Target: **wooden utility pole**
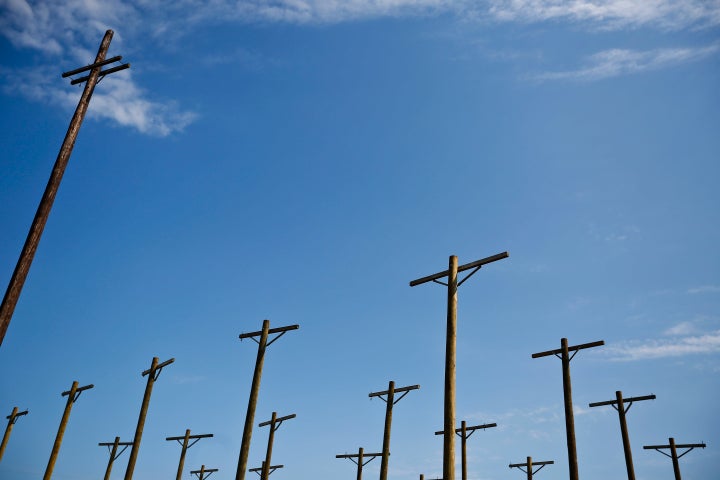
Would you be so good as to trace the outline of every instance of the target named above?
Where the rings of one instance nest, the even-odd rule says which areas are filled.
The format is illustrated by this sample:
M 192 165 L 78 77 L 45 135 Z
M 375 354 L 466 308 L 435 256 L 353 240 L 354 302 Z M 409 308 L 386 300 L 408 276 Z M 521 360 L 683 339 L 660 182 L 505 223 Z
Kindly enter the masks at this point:
M 261 480 L 268 480 L 270 474 L 269 469 L 271 464 L 271 460 L 274 437 L 274 433 L 281 425 L 285 421 L 296 417 L 296 414 L 292 414 L 278 418 L 276 412 L 272 412 L 271 420 L 259 424 L 258 427 L 270 426 L 268 441 L 265 460 L 263 463 L 263 470 L 261 476 Z
M 526 463 L 522 463 L 512 464 L 509 465 L 510 468 L 517 468 L 526 473 L 527 477 L 527 480 L 532 480 L 534 474 L 535 474 L 545 466 L 550 464 L 554 464 L 554 461 L 549 461 L 533 462 L 531 457 L 528 456 Z M 540 467 L 533 471 L 533 466 L 538 466 Z
M 73 149 L 79 130 L 89 105 L 90 99 L 97 83 L 105 75 L 130 67 L 126 64 L 102 71 L 101 66 L 121 60 L 120 56 L 105 60 L 113 34 L 113 30 L 107 30 L 103 38 L 94 62 L 90 65 L 61 74 L 63 78 L 83 72 L 90 71 L 89 75 L 72 81 L 71 84 L 86 82 L 84 89 L 71 121 L 53 168 L 47 185 L 35 215 L 19 258 L 0 306 L 0 345 L 1 345 L 10 322 L 36 251 L 66 167 Z
M 181 452 L 178 469 L 176 476 L 176 480 L 181 480 L 182 476 L 182 472 L 184 465 L 186 451 L 202 438 L 209 438 L 213 437 L 213 434 L 190 435 L 191 430 L 187 428 L 184 436 L 171 437 L 167 437 L 165 441 L 177 441 L 181 446 Z M 194 440 L 190 443 L 188 442 Z
M 691 451 L 695 448 L 706 448 L 705 443 L 693 444 L 675 444 L 675 440 L 671 437 L 668 445 L 652 445 L 642 447 L 645 449 L 653 449 L 666 456 L 672 459 L 675 480 L 681 480 L 681 477 L 679 463 L 679 458 L 680 458 Z M 678 455 L 677 449 L 686 449 L 686 451 Z M 661 450 L 669 449 L 671 453 L 669 455 Z
M 245 421 L 243 432 L 236 476 L 236 480 L 244 480 L 248 462 L 248 458 L 252 434 L 252 430 L 257 403 L 264 359 L 265 349 L 288 331 L 298 329 L 300 325 L 293 325 L 270 329 L 270 320 L 264 320 L 262 330 L 254 332 L 240 334 L 239 337 L 241 341 L 247 337 L 258 343 L 258 349 Z M 272 340 L 268 341 L 268 337 L 273 334 L 277 334 Z M 260 337 L 259 340 L 254 337 Z
M 411 287 L 430 282 L 438 283 L 447 287 L 447 319 L 444 399 L 444 435 L 443 458 L 443 480 L 455 480 L 454 464 L 455 460 L 455 447 L 453 431 L 455 430 L 455 401 L 456 353 L 457 318 L 457 293 L 458 287 L 483 266 L 490 263 L 509 257 L 507 251 L 499 254 L 459 266 L 457 256 L 453 255 L 449 257 L 449 266 L 448 270 L 417 279 L 410 282 Z M 458 282 L 458 273 L 471 270 L 462 280 Z M 447 283 L 440 281 L 441 278 L 447 278 Z
M 604 345 L 604 341 L 600 341 L 577 345 L 569 347 L 567 338 L 561 338 L 561 348 L 549 351 L 532 354 L 531 358 L 538 358 L 553 355 L 561 359 L 562 364 L 564 403 L 566 426 L 566 432 L 568 456 L 569 476 L 570 480 L 579 480 L 574 421 L 572 401 L 572 391 L 570 373 L 570 362 L 579 350 L 600 346 Z M 572 351 L 572 356 L 568 353 Z
M 70 414 L 73 405 L 83 391 L 91 389 L 95 386 L 91 384 L 82 387 L 78 387 L 78 382 L 74 381 L 69 391 L 62 392 L 61 396 L 66 396 L 68 397 L 64 411 L 55 440 L 53 446 L 46 470 L 44 475 L 43 480 L 50 480 L 59 451 Z
M 637 397 L 623 398 L 621 391 L 616 391 L 616 399 L 614 400 L 590 403 L 588 407 L 595 407 L 607 405 L 611 405 L 619 414 L 619 418 L 626 465 L 628 480 L 635 480 L 635 477 L 628 431 L 626 420 L 626 414 L 635 401 L 654 400 L 656 396 L 652 395 Z
M 191 475 L 196 475 L 198 478 L 198 480 L 203 480 L 209 477 L 213 473 L 218 471 L 218 469 L 207 469 L 206 470 L 205 465 L 202 465 L 200 470 L 192 471 L 191 470 Z
M 382 453 L 380 472 L 380 480 L 387 480 L 388 467 L 388 463 L 390 452 L 390 438 L 393 406 L 401 400 L 410 391 L 421 388 L 417 385 L 395 388 L 394 380 L 389 382 L 388 390 L 368 394 L 370 398 L 378 397 L 386 403 L 386 411 L 384 429 Z M 393 398 L 396 393 L 403 393 L 397 399 Z
M 8 419 L 8 423 L 0 446 L 0 460 L 2 460 L 10 435 L 14 425 L 17 421 L 19 417 L 23 416 L 28 414 L 28 410 L 18 412 L 18 407 L 14 407 L 10 415 L 6 417 Z
M 124 480 L 131 480 L 133 475 L 141 441 L 146 417 L 150 399 L 153 387 L 163 368 L 173 363 L 175 359 L 172 358 L 164 362 L 160 363 L 158 357 L 153 357 L 150 368 L 142 372 L 142 376 L 147 376 L 148 378 L 134 437 L 127 467 L 125 474 Z
M 377 457 L 382 455 L 382 453 L 365 453 L 363 448 L 360 447 L 357 454 L 340 454 L 336 455 L 336 458 L 344 458 L 350 460 L 357 465 L 357 473 L 356 480 L 362 480 L 362 471 L 364 466 Z M 366 461 L 365 458 L 369 458 Z
M 120 442 L 120 437 L 115 437 L 114 442 L 98 443 L 98 446 L 105 446 L 109 449 L 110 456 L 108 464 L 104 478 L 104 480 L 109 480 L 113 465 L 115 460 L 126 450 L 128 446 L 132 445 L 132 442 Z M 117 451 L 119 446 L 124 447 L 118 453 Z
M 477 430 L 490 428 L 498 426 L 496 423 L 486 424 L 467 427 L 466 421 L 461 421 L 461 427 L 454 431 L 461 437 L 461 464 L 462 480 L 467 480 L 467 462 L 466 443 L 468 438 Z M 445 431 L 436 431 L 434 435 L 443 435 Z
M 253 472 L 261 476 L 263 471 L 265 468 L 265 463 L 263 460 L 261 468 L 260 467 L 249 469 L 250 472 Z M 268 475 L 272 474 L 275 470 L 282 468 L 284 468 L 284 465 L 276 465 L 268 467 Z

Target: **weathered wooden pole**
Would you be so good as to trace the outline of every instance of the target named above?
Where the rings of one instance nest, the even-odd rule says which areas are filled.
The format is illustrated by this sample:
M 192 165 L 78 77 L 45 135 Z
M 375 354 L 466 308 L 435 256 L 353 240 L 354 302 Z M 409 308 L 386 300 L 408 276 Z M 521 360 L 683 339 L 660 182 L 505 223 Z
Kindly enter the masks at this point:
M 532 457 L 528 456 L 525 463 L 510 464 L 509 467 L 512 468 L 517 468 L 522 471 L 526 473 L 527 480 L 532 480 L 534 474 L 535 474 L 545 466 L 547 465 L 554 464 L 554 461 L 549 461 L 533 462 Z M 534 466 L 538 466 L 540 467 L 533 471 Z
M 207 469 L 206 470 L 205 465 L 202 465 L 200 470 L 192 471 L 191 470 L 191 475 L 196 475 L 198 478 L 198 480 L 203 480 L 208 478 L 213 473 L 218 471 L 218 469 Z
M 213 437 L 213 434 L 190 435 L 191 430 L 187 428 L 184 436 L 168 437 L 167 436 L 166 441 L 177 441 L 181 446 L 181 452 L 178 469 L 176 476 L 176 480 L 181 480 L 184 463 L 187 449 L 191 447 L 201 439 L 204 438 L 209 438 Z M 193 442 L 189 443 L 190 440 L 194 440 Z
M 674 438 L 670 437 L 668 445 L 652 445 L 642 447 L 645 449 L 653 449 L 664 455 L 672 458 L 675 480 L 681 480 L 681 477 L 679 463 L 679 458 L 680 458 L 691 451 L 695 448 L 704 448 L 706 447 L 705 443 L 693 444 L 676 444 Z M 678 456 L 677 450 L 679 448 L 686 448 L 688 449 Z M 669 449 L 671 453 L 669 455 L 661 450 Z
M 132 445 L 132 442 L 120 442 L 120 437 L 115 437 L 114 442 L 98 443 L 98 446 L 107 446 L 110 452 L 110 456 L 104 479 L 105 480 L 109 480 L 113 465 L 115 460 L 126 450 L 128 446 Z M 119 446 L 123 447 L 118 453 L 117 451 Z
M 261 480 L 269 480 L 271 461 L 274 438 L 274 433 L 281 425 L 285 421 L 296 417 L 296 414 L 292 414 L 278 418 L 276 412 L 272 412 L 271 421 L 261 422 L 258 427 L 269 426 L 270 428 L 265 460 L 262 465 Z
M 174 362 L 174 357 L 162 363 L 158 363 L 159 361 L 158 357 L 153 357 L 150 369 L 143 371 L 142 376 L 148 376 L 144 395 L 137 424 L 133 442 L 125 475 L 124 480 L 131 480 L 133 475 L 135 466 L 144 428 L 145 421 L 153 387 L 156 380 L 164 367 Z
M 0 444 L 0 460 L 2 460 L 10 435 L 14 425 L 17 421 L 20 416 L 28 415 L 28 411 L 18 412 L 18 407 L 14 407 L 10 415 L 6 417 L 8 421 L 2 441 Z
M 113 34 L 113 30 L 107 30 L 101 42 L 97 55 L 93 64 L 63 74 L 63 77 L 90 70 L 90 74 L 85 78 L 86 84 L 70 123 L 49 179 L 22 249 L 17 263 L 0 306 L 0 346 L 2 343 L 31 265 L 66 167 L 73 149 L 80 128 L 89 105 L 90 99 L 99 78 L 112 71 L 101 72 L 101 67 L 111 62 L 121 59 L 121 57 L 115 57 L 106 61 L 105 59 Z M 128 68 L 130 64 L 124 64 L 123 69 Z M 121 68 L 114 68 L 113 71 L 117 71 Z
M 95 386 L 91 384 L 82 387 L 78 387 L 78 382 L 74 381 L 69 391 L 62 392 L 61 396 L 66 396 L 68 397 L 62 418 L 58 430 L 53 446 L 46 470 L 42 480 L 48 480 L 51 478 L 54 467 L 61 445 L 64 434 L 73 405 L 82 392 Z
M 461 454 L 462 476 L 462 480 L 467 480 L 467 456 L 466 443 L 468 438 L 477 430 L 490 428 L 498 426 L 495 423 L 479 425 L 468 427 L 465 420 L 461 422 L 461 427 L 455 430 L 455 433 L 461 437 Z M 445 431 L 436 431 L 434 435 L 444 435 Z
M 340 454 L 336 455 L 336 458 L 345 458 L 350 460 L 358 466 L 357 471 L 356 480 L 362 480 L 362 471 L 364 466 L 371 461 L 377 457 L 382 455 L 382 453 L 365 453 L 363 448 L 360 447 L 357 454 Z M 366 457 L 369 460 L 365 460 Z

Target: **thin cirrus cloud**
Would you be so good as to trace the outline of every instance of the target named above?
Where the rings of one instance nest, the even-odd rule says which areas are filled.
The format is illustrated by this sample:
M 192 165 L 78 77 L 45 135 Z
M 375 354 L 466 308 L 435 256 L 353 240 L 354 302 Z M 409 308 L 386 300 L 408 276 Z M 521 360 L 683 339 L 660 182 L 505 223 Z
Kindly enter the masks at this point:
M 704 334 L 681 336 L 664 339 L 653 339 L 642 341 L 633 341 L 621 342 L 606 346 L 604 354 L 608 355 L 612 361 L 632 361 L 656 359 L 672 357 L 680 357 L 691 355 L 720 353 L 720 329 Z M 675 332 L 668 330 L 665 334 L 684 333 L 685 328 L 681 327 Z

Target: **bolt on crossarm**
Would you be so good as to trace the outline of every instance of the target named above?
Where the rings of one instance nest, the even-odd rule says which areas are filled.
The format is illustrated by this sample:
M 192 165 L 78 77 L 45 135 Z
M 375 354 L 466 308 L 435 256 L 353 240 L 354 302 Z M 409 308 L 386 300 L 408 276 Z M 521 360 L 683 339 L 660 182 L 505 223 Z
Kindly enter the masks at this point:
M 0 306 L 0 345 L 1 345 L 10 322 L 39 243 L 72 151 L 96 84 L 106 75 L 129 67 L 129 63 L 105 70 L 100 69 L 105 65 L 121 60 L 121 56 L 105 59 L 113 34 L 113 30 L 107 30 L 101 42 L 97 55 L 93 64 L 61 74 L 63 78 L 83 72 L 91 72 L 84 77 L 72 81 L 71 84 L 86 82 L 84 89 L 72 118 L 56 160 L 46 187 L 31 225 L 23 247 Z
M 153 357 L 150 368 L 142 372 L 142 376 L 148 376 L 142 403 L 130 454 L 124 480 L 131 480 L 133 475 L 135 466 L 144 428 L 145 421 L 152 392 L 153 387 L 163 368 L 173 363 L 176 359 L 172 358 L 159 364 L 159 357 Z
M 206 470 L 205 465 L 202 465 L 200 470 L 193 471 L 189 472 L 193 475 L 197 476 L 198 480 L 203 480 L 208 478 L 213 473 L 218 471 L 218 469 L 207 469 Z
M 261 480 L 268 480 L 270 474 L 269 469 L 271 464 L 271 460 L 274 437 L 274 433 L 281 425 L 285 421 L 296 417 L 296 414 L 292 414 L 278 418 L 276 412 L 272 412 L 271 420 L 259 424 L 258 427 L 268 426 L 270 427 L 265 460 L 263 463 L 263 469 L 261 475 Z
M 356 480 L 362 480 L 362 473 L 363 467 L 373 460 L 377 457 L 382 455 L 382 453 L 365 453 L 363 448 L 360 447 L 357 454 L 340 454 L 336 455 L 336 458 L 344 458 L 350 460 L 357 465 L 357 473 Z M 366 460 L 364 459 L 369 458 Z
M 417 279 L 410 282 L 411 287 L 430 282 L 438 283 L 447 287 L 447 320 L 444 401 L 444 417 L 443 476 L 444 480 L 455 480 L 455 474 L 454 470 L 455 458 L 454 435 L 451 434 L 455 429 L 455 402 L 456 352 L 458 287 L 483 266 L 490 263 L 509 257 L 507 251 L 460 266 L 458 266 L 458 259 L 456 255 L 449 256 L 449 266 L 448 270 Z M 462 280 L 458 281 L 458 274 L 467 270 L 471 270 Z M 447 283 L 439 280 L 447 277 Z
M 390 452 L 390 438 L 393 406 L 406 396 L 409 391 L 419 389 L 420 385 L 417 385 L 395 388 L 395 382 L 390 380 L 388 390 L 384 391 L 370 393 L 369 398 L 378 397 L 386 403 L 386 412 L 384 428 L 382 454 L 380 472 L 380 480 L 387 480 L 388 463 Z M 394 396 L 397 393 L 403 393 L 396 400 Z
M 18 407 L 14 407 L 10 415 L 6 417 L 8 419 L 8 423 L 1 443 L 0 444 L 0 460 L 2 460 L 10 435 L 14 425 L 17 421 L 19 417 L 23 416 L 28 414 L 28 410 L 18 412 Z
M 265 349 L 288 331 L 299 329 L 299 324 L 270 329 L 270 320 L 263 320 L 262 330 L 248 333 L 244 333 L 239 335 L 240 340 L 249 338 L 258 344 L 258 349 L 244 426 L 235 480 L 244 480 L 247 467 L 255 413 L 256 409 L 262 372 L 264 361 Z M 272 340 L 268 341 L 268 336 L 277 334 Z
M 653 449 L 666 456 L 672 459 L 675 480 L 681 480 L 681 476 L 679 464 L 679 459 L 683 456 L 691 451 L 695 448 L 706 448 L 706 443 L 692 444 L 676 444 L 674 438 L 670 437 L 668 445 L 652 445 L 642 447 L 645 449 Z M 678 456 L 677 449 L 688 449 L 685 451 Z M 671 450 L 669 455 L 661 450 Z
M 462 480 L 467 480 L 467 458 L 466 447 L 467 439 L 477 430 L 492 428 L 498 425 L 495 423 L 472 426 L 468 427 L 465 420 L 461 422 L 461 427 L 455 430 L 455 432 L 461 439 L 461 452 Z M 443 435 L 445 431 L 436 431 L 434 435 Z
M 652 395 L 637 397 L 623 398 L 621 391 L 616 391 L 616 399 L 614 400 L 590 403 L 588 407 L 594 407 L 610 405 L 618 412 L 625 458 L 628 480 L 635 480 L 635 477 L 628 431 L 626 420 L 626 414 L 635 401 L 654 400 L 656 396 Z
M 64 434 L 73 405 L 83 391 L 91 389 L 95 386 L 91 384 L 82 387 L 78 387 L 78 382 L 74 381 L 69 391 L 62 392 L 61 396 L 66 396 L 68 397 L 61 421 L 46 469 L 43 480 L 50 480 L 61 445 Z
M 547 465 L 554 464 L 554 461 L 549 461 L 533 462 L 532 457 L 528 456 L 525 463 L 510 464 L 509 467 L 512 468 L 517 468 L 527 474 L 527 480 L 532 480 L 534 474 L 535 474 L 545 466 Z M 533 470 L 534 466 L 539 466 L 537 469 Z
M 185 459 L 186 451 L 201 439 L 204 438 L 212 438 L 214 434 L 209 434 L 191 435 L 191 430 L 187 428 L 184 436 L 168 437 L 167 436 L 166 441 L 177 441 L 181 446 L 181 452 L 178 469 L 176 476 L 176 480 L 181 480 Z M 191 443 L 190 440 L 194 440 Z
M 569 347 L 567 338 L 561 338 L 561 348 L 553 350 L 532 354 L 531 358 L 538 358 L 553 355 L 561 359 L 562 363 L 564 402 L 568 459 L 569 476 L 570 480 L 579 480 L 573 409 L 572 402 L 572 391 L 570 373 L 570 362 L 579 350 L 605 345 L 603 340 Z M 573 352 L 571 356 L 568 352 Z
M 109 449 L 110 456 L 108 464 L 104 478 L 104 480 L 109 480 L 113 465 L 115 460 L 126 450 L 128 446 L 132 445 L 132 442 L 121 442 L 119 437 L 115 437 L 114 442 L 98 443 L 98 446 L 105 446 Z M 118 453 L 118 449 L 121 445 L 123 447 Z

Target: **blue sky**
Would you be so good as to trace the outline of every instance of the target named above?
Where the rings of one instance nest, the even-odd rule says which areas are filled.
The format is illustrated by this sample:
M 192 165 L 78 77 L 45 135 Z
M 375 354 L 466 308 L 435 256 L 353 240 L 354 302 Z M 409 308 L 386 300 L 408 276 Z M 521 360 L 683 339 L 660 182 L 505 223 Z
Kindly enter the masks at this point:
M 470 480 L 523 478 L 507 465 L 532 458 L 553 461 L 537 478 L 563 478 L 567 473 L 560 362 L 554 358 L 530 359 L 532 353 L 559 347 L 561 336 L 576 344 L 604 339 L 607 346 L 581 352 L 572 362 L 579 468 L 583 480 L 624 478 L 625 468 L 616 412 L 609 407 L 589 409 L 588 403 L 613 399 L 616 389 L 628 396 L 657 394 L 657 400 L 635 404 L 628 416 L 637 480 L 673 479 L 670 460 L 641 446 L 675 441 L 709 445 L 682 458 L 683 478 L 710 478 L 720 457 L 720 286 L 718 164 L 720 153 L 720 2 L 695 0 L 375 1 L 125 2 L 0 0 L 0 278 L 8 282 L 80 92 L 59 74 L 91 62 L 106 28 L 116 31 L 109 54 L 125 56 L 132 69 L 108 77 L 98 85 L 15 314 L 0 351 L 0 408 L 4 417 L 16 406 L 31 412 L 18 421 L 0 467 L 1 479 L 24 480 L 42 476 L 65 402 L 59 395 L 75 380 L 96 385 L 75 404 L 53 478 L 89 480 L 104 474 L 108 454 L 96 443 L 132 439 L 150 360 L 176 358 L 155 385 L 134 478 L 173 478 L 180 447 L 163 439 L 185 433 L 214 433 L 187 452 L 185 478 L 202 464 L 221 470 L 212 478 L 234 478 L 256 347 L 237 334 L 259 329 L 265 317 L 275 326 L 301 324 L 268 349 L 255 424 L 277 415 L 298 414 L 276 433 L 273 460 L 285 465 L 272 479 L 355 478 L 354 465 L 335 454 L 381 449 L 384 403 L 366 397 L 389 384 L 422 386 L 398 403 L 394 413 L 390 479 L 438 478 L 442 472 L 442 397 L 446 291 L 436 284 L 409 288 L 408 281 L 446 268 L 451 253 L 464 263 L 507 250 L 511 258 L 485 267 L 460 289 L 456 414 L 470 424 L 498 422 L 498 428 L 476 433 L 468 442 Z M 255 427 L 249 467 L 261 466 L 268 430 Z M 113 479 L 124 475 L 127 452 L 115 463 Z M 365 468 L 366 479 L 378 475 L 378 459 Z

